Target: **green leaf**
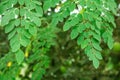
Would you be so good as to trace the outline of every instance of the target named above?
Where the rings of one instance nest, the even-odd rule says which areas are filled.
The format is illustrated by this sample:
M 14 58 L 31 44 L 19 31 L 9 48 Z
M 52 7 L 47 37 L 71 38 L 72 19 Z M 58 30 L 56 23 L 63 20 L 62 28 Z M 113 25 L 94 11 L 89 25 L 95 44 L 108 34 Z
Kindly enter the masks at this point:
M 24 8 L 20 8 L 20 16 L 24 16 L 26 14 L 27 16 L 26 9 Z
M 4 11 L 4 9 L 5 5 L 4 7 L 1 3 L 0 6 L 0 16 Z
M 99 55 L 99 54 L 96 50 L 89 46 L 87 48 L 86 46 L 85 52 L 89 58 L 89 61 L 90 59 L 93 63 L 93 66 L 97 69 L 99 66 L 99 60 L 96 58 L 100 58 L 101 60 L 101 55 Z
M 8 36 L 8 40 L 9 40 L 15 35 L 16 31 L 17 30 L 14 30 L 10 32 Z
M 96 40 L 100 42 L 101 40 L 101 36 L 100 35 L 93 32 L 93 36 Z
M 99 66 L 99 60 L 95 58 L 93 60 L 93 66 L 97 69 Z
M 92 22 L 93 21 L 94 21 L 93 15 L 88 14 L 90 15 L 88 15 L 88 20 Z
M 30 43 L 30 40 L 23 35 L 22 35 L 20 39 L 20 44 L 25 47 Z
M 101 27 L 101 23 L 100 22 L 96 20 L 96 25 L 99 30 Z
M 99 51 L 102 51 L 102 47 L 101 49 L 99 42 L 93 41 L 92 40 L 93 44 L 92 42 L 94 48 Z
M 35 80 L 43 78 L 42 77 L 44 73 L 45 75 L 45 69 L 41 68 L 39 68 L 35 70 L 32 75 L 32 79 L 30 80 Z
M 79 23 L 79 17 L 78 16 L 74 16 L 72 20 L 70 21 L 70 25 L 73 26 L 74 26 Z
M 92 50 L 91 46 L 87 46 L 85 49 L 85 53 L 86 53 L 90 61 L 92 61 L 95 57 L 94 53 L 93 52 L 93 48 Z
M 43 15 L 43 11 L 41 7 L 42 6 L 37 6 L 36 4 L 36 9 L 35 7 L 37 14 L 38 12 L 38 16 L 42 17 Z
M 31 0 L 25 0 L 24 3 L 25 1 L 25 6 L 28 7 L 29 7 L 29 6 L 31 2 Z
M 17 19 L 14 21 L 15 23 L 14 22 L 15 26 L 19 26 L 20 24 L 20 19 Z
M 72 31 L 70 37 L 71 35 L 71 39 L 74 39 L 78 36 L 79 32 L 78 34 L 78 30 L 79 29 L 76 28 L 72 29 Z
M 72 26 L 74 26 L 79 23 L 79 18 L 74 16 L 75 17 L 71 17 L 68 19 L 71 19 L 66 22 L 65 21 L 65 25 L 63 27 L 64 32 L 65 31 L 69 30 Z
M 31 10 L 35 9 L 36 5 L 36 4 L 31 1 L 30 1 L 27 6 L 27 8 L 28 6 L 30 10 Z
M 94 55 L 95 53 L 96 58 L 100 60 L 103 59 L 101 53 L 100 52 L 95 50 L 94 53 L 95 51 Z
M 12 22 L 10 23 L 9 24 L 5 26 L 5 33 L 8 33 L 14 29 L 14 24 Z
M 12 52 L 15 52 L 19 50 L 20 48 L 19 35 L 17 34 L 11 38 L 10 43 L 11 49 L 12 47 Z
M 21 6 L 22 5 L 24 4 L 24 0 L 18 0 L 18 2 Z
M 64 32 L 65 31 L 69 30 L 72 26 L 71 27 L 70 22 L 66 22 L 64 26 L 63 27 Z
M 15 14 L 18 15 L 19 15 L 19 8 L 15 8 Z
M 70 11 L 70 12 L 74 10 L 76 6 L 74 3 L 73 3 L 69 5 L 68 8 Z
M 17 2 L 18 1 L 20 0 L 9 0 L 9 4 L 11 4 L 15 5 Z
M 37 26 L 41 26 L 41 19 L 37 17 L 33 17 L 33 21 Z
M 84 40 L 84 36 L 82 35 L 80 35 L 77 40 L 77 44 L 80 45 L 82 44 Z
M 8 15 L 6 15 L 2 17 L 1 24 L 3 26 L 7 25 L 9 22 L 10 16 Z
M 24 30 L 23 32 L 22 32 L 25 37 L 30 39 L 31 37 L 31 35 L 29 31 Z M 32 32 L 31 31 L 31 33 L 32 33 Z
M 1 23 L 2 26 L 4 26 L 8 24 L 9 22 L 10 21 L 15 18 L 15 13 L 14 15 L 15 10 L 14 7 L 13 9 L 5 11 L 4 14 L 4 16 L 2 16 Z
M 108 37 L 108 41 L 107 42 L 109 49 L 112 49 L 114 44 L 114 41 L 112 37 Z
M 108 34 L 106 30 L 102 35 L 102 37 L 105 43 L 107 43 L 108 38 Z
M 38 5 L 42 5 L 43 4 L 39 1 L 31 1 L 34 3 Z
M 18 50 L 16 53 L 16 59 L 18 64 L 21 64 L 23 62 L 24 58 L 24 52 L 22 50 Z
M 82 42 L 81 47 L 82 49 L 86 48 L 89 44 L 89 39 L 86 39 Z
M 32 26 L 29 26 L 29 32 L 33 35 L 35 35 L 37 32 L 37 28 Z
M 105 31 L 102 35 L 104 42 L 107 43 L 107 44 L 110 50 L 111 49 L 113 48 L 114 39 L 113 41 L 112 35 L 112 31 L 108 30 L 110 31 L 106 30 L 108 31 Z
M 45 11 L 46 12 L 51 6 L 51 0 L 46 0 L 44 3 L 43 8 Z
M 86 26 L 82 23 L 80 24 L 79 25 L 78 29 L 79 33 L 82 33 L 86 28 Z
M 14 42 L 14 44 L 11 44 L 12 52 L 15 52 L 19 50 L 20 48 L 20 43 L 18 42 Z
M 60 0 L 44 0 L 43 8 L 45 12 L 50 8 L 56 6 L 57 2 L 58 4 Z

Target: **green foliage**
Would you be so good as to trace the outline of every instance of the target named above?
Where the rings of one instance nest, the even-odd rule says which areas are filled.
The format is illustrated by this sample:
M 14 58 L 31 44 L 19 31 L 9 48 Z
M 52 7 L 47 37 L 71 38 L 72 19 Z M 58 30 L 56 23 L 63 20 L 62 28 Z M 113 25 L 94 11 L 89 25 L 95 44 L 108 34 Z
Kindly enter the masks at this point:
M 48 68 L 50 60 L 48 56 L 47 57 L 47 52 L 50 50 L 51 46 L 57 45 L 55 41 L 56 37 L 57 39 L 56 33 L 60 30 L 58 30 L 57 26 L 60 22 L 63 23 L 63 31 L 70 31 L 70 35 L 71 39 L 76 39 L 77 43 L 88 57 L 91 62 L 92 60 L 94 68 L 98 68 L 100 63 L 99 62 L 102 58 L 102 57 L 101 53 L 102 49 L 100 45 L 103 41 L 108 45 L 109 49 L 112 49 L 114 40 L 113 41 L 112 35 L 113 37 L 113 31 L 116 26 L 114 22 L 114 15 L 116 15 L 116 4 L 114 0 L 69 0 L 65 2 L 61 2 L 60 0 L 5 0 L 0 3 L 0 15 L 2 16 L 1 21 L 1 25 L 4 29 L 8 36 L 9 44 L 10 46 L 9 53 L 0 59 L 0 63 L 2 63 L 0 67 L 0 78 L 6 76 L 6 75 L 13 76 L 8 80 L 12 80 L 19 76 L 20 74 L 19 70 L 20 71 L 23 64 L 23 63 L 27 63 L 27 65 L 31 68 L 28 70 L 32 72 L 32 77 L 29 78 L 32 80 L 37 80 L 42 78 L 42 77 L 45 73 L 46 68 Z M 11 70 L 16 70 L 17 68 L 17 73 L 9 74 Z M 49 13 L 49 9 L 51 9 L 50 13 L 52 14 L 48 15 L 47 14 Z M 3 71 L 7 69 L 11 68 L 5 72 Z M 14 55 L 16 59 L 13 58 Z M 9 61 L 11 62 L 13 63 L 9 63 Z
M 108 45 L 109 49 L 112 49 L 113 45 L 113 41 L 114 41 L 112 37 L 112 33 L 115 26 L 113 15 L 116 13 L 112 10 L 110 10 L 111 2 L 113 2 L 113 0 L 107 1 L 109 2 L 101 1 L 94 1 L 88 0 L 86 1 L 82 0 L 76 4 L 79 7 L 77 8 L 81 7 L 81 10 L 78 10 L 79 12 L 71 15 L 70 16 L 65 23 L 64 27 L 63 25 L 63 30 L 66 31 L 71 29 L 71 39 L 77 38 L 78 37 L 77 41 L 78 45 L 81 45 L 81 48 L 84 49 L 85 49 L 85 53 L 89 58 L 89 60 L 92 60 L 95 68 L 98 68 L 99 64 L 99 59 L 102 59 L 100 52 L 103 49 L 100 46 L 100 45 L 102 38 L 107 45 Z M 115 3 L 113 3 L 114 5 L 112 9 L 114 9 L 114 11 L 116 7 Z M 105 9 L 108 8 L 109 10 Z M 90 5 L 91 4 L 93 5 Z M 104 5 L 106 6 L 103 6 Z

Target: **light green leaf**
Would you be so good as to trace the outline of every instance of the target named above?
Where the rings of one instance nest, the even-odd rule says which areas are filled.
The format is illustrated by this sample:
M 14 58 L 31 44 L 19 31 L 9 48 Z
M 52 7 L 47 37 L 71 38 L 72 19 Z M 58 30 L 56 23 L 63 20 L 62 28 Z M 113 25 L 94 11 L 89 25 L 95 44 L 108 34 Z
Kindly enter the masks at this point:
M 15 8 L 15 11 L 14 11 L 16 15 L 19 15 L 19 8 Z
M 39 1 L 31 1 L 34 3 L 38 5 L 42 5 L 43 4 Z
M 95 50 L 94 53 L 95 51 L 94 55 L 95 53 L 96 58 L 100 60 L 103 59 L 101 53 L 100 52 Z
M 93 36 L 96 40 L 100 42 L 101 40 L 101 36 L 100 35 L 93 32 Z
M 29 6 L 31 2 L 31 0 L 26 0 L 24 1 L 26 6 L 29 7 Z
M 37 28 L 32 26 L 29 26 L 29 32 L 33 35 L 35 35 L 37 32 Z
M 20 39 L 20 44 L 25 47 L 30 43 L 30 40 L 23 35 L 22 35 Z
M 99 64 L 99 60 L 95 58 L 93 61 L 93 66 L 97 69 L 98 68 L 100 63 Z
M 87 55 L 90 61 L 92 61 L 95 57 L 93 50 L 91 47 L 87 46 L 85 49 Z
M 81 23 L 81 25 L 80 23 L 78 29 L 79 33 L 82 33 L 86 28 L 86 26 L 85 25 Z
M 18 1 L 20 0 L 9 0 L 9 4 L 13 5 L 11 4 L 15 5 L 17 2 Z
M 18 2 L 21 6 L 22 5 L 24 4 L 24 0 L 18 0 Z
M 112 36 L 108 37 L 107 46 L 108 44 L 109 49 L 112 49 L 113 47 L 114 41 L 112 37 L 110 37 Z
M 57 2 L 58 4 L 60 0 L 44 0 L 43 8 L 45 12 L 50 8 L 56 6 Z
M 46 12 L 51 6 L 51 0 L 46 0 L 44 3 L 43 8 Z
M 18 42 L 13 42 L 15 43 L 11 44 L 12 52 L 15 52 L 19 50 L 20 48 L 20 43 Z
M 31 1 L 30 1 L 28 6 L 26 7 L 29 7 L 30 11 L 31 10 L 35 9 L 36 5 L 36 4 Z
M 101 23 L 100 22 L 96 20 L 96 25 L 99 30 L 101 27 Z
M 97 50 L 102 51 L 102 47 L 101 49 L 99 42 L 91 41 L 94 43 L 92 43 L 94 48 Z
M 15 26 L 19 26 L 20 24 L 20 19 L 17 19 L 14 21 L 15 23 L 14 22 Z
M 8 36 L 8 40 L 9 40 L 15 35 L 16 31 L 17 30 L 14 30 L 10 32 Z
M 87 46 L 85 49 L 85 53 L 89 58 L 88 54 L 92 53 L 91 52 L 92 47 L 91 46 Z
M 23 62 L 24 58 L 24 52 L 22 50 L 18 50 L 16 53 L 16 59 L 18 64 L 21 64 Z
M 36 17 L 33 17 L 33 21 L 37 26 L 41 26 L 41 22 L 40 18 Z
M 78 36 L 79 32 L 78 34 L 78 30 L 79 29 L 76 28 L 72 29 L 72 31 L 70 35 L 72 40 L 73 39 L 74 39 Z
M 72 26 L 71 27 L 70 22 L 66 22 L 64 26 L 63 27 L 64 32 L 65 31 L 69 30 Z
M 20 16 L 22 16 L 27 15 L 26 10 L 25 8 L 20 8 Z
M 31 37 L 31 35 L 29 31 L 25 30 L 22 32 L 25 37 L 30 39 Z M 32 33 L 32 32 L 31 31 L 31 33 Z
M 7 25 L 9 23 L 10 17 L 9 15 L 6 15 L 2 17 L 1 24 L 3 26 Z
M 42 6 L 37 6 L 36 4 L 36 9 L 35 7 L 37 14 L 38 12 L 38 16 L 42 17 L 43 15 L 43 11 L 41 7 Z
M 102 37 L 105 43 L 107 43 L 108 38 L 108 34 L 106 30 L 102 35 Z
M 65 31 L 69 30 L 72 26 L 74 26 L 79 23 L 79 18 L 74 16 L 75 17 L 70 17 L 68 21 L 64 23 L 66 24 L 63 26 L 63 30 Z
M 12 37 L 10 41 L 10 45 L 12 49 L 12 52 L 15 52 L 19 50 L 20 48 L 19 36 L 16 34 L 16 35 Z
M 73 3 L 69 5 L 68 8 L 70 11 L 70 12 L 74 10 L 76 6 L 74 3 Z
M 27 20 L 24 19 L 20 20 L 21 24 L 19 25 L 24 26 L 25 26 L 25 29 L 28 29 L 30 27 L 28 27 L 30 24 L 31 23 Z M 26 27 L 27 27 L 28 28 L 26 28 Z
M 83 49 L 89 45 L 89 39 L 84 40 L 81 44 L 81 48 Z
M 5 26 L 5 33 L 8 33 L 14 29 L 14 24 L 12 22 L 10 23 L 9 24 Z
M 70 25 L 73 26 L 74 26 L 79 23 L 79 17 L 75 16 L 74 16 L 70 22 Z
M 77 44 L 80 45 L 82 44 L 84 40 L 84 36 L 82 35 L 80 35 L 77 40 Z
M 95 58 L 93 60 L 93 66 L 97 69 L 99 66 L 99 60 Z

